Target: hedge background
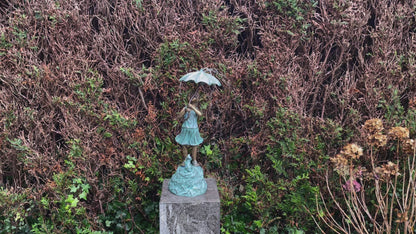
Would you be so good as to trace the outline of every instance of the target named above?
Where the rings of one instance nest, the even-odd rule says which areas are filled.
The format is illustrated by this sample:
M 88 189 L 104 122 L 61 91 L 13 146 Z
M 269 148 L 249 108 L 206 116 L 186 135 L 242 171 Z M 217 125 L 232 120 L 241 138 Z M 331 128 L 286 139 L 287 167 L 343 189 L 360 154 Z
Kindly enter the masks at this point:
M 387 126 L 415 123 L 406 116 L 409 100 L 415 96 L 416 48 L 415 1 L 387 0 L 355 1 L 343 0 L 308 1 L 294 0 L 255 1 L 235 0 L 182 1 L 142 0 L 35 0 L 0 0 L 0 194 L 0 232 L 66 233 L 79 232 L 149 233 L 158 231 L 158 203 L 163 179 L 170 177 L 182 159 L 181 150 L 174 140 L 182 124 L 174 118 L 196 86 L 192 84 L 180 84 L 178 80 L 182 75 L 205 67 L 215 69 L 214 73 L 224 85 L 220 88 L 202 87 L 200 106 L 204 113 L 199 125 L 205 140 L 200 150 L 199 158 L 207 176 L 217 179 L 222 201 L 222 232 L 263 232 L 316 231 L 316 226 L 305 206 L 315 215 L 315 195 L 323 181 L 323 174 L 329 165 L 328 158 L 336 153 L 344 143 L 362 138 L 358 127 L 368 118 L 383 117 Z M 416 130 L 410 127 L 412 136 Z

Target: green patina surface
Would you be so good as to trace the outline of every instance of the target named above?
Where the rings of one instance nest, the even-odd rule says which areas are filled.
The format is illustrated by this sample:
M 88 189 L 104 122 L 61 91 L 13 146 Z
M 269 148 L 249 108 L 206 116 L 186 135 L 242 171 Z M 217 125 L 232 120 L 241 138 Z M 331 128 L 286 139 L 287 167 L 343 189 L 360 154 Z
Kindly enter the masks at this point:
M 195 166 L 191 164 L 192 159 L 189 154 L 185 161 L 185 166 L 179 166 L 176 172 L 172 177 L 169 184 L 169 190 L 174 194 L 180 196 L 193 197 L 204 194 L 207 190 L 207 186 L 206 182 L 204 178 L 203 169 L 199 166 Z

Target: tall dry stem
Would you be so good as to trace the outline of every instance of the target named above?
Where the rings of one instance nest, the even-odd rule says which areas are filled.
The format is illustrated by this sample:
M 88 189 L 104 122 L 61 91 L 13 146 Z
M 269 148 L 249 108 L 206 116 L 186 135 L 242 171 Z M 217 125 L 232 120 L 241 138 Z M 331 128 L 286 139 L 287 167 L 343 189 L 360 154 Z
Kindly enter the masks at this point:
M 342 170 L 342 157 L 348 157 L 347 146 L 332 162 L 338 162 L 337 166 L 338 179 L 330 178 L 327 172 L 326 181 L 326 192 L 331 199 L 331 203 L 321 195 L 321 200 L 316 202 L 318 209 L 323 213 L 320 217 L 323 222 L 333 231 L 344 233 L 349 233 L 353 230 L 358 233 L 413 233 L 413 228 L 416 221 L 415 215 L 416 203 L 415 173 L 416 155 L 414 151 L 409 155 L 402 151 L 402 145 L 404 141 L 408 136 L 405 130 L 392 137 L 395 150 L 393 156 L 397 159 L 395 164 L 391 162 L 385 163 L 378 161 L 379 154 L 381 149 L 376 149 L 373 145 L 369 145 L 369 159 L 370 173 L 363 172 L 361 166 L 354 166 L 358 161 L 353 164 L 351 158 L 349 161 L 349 171 Z M 332 207 L 326 205 L 333 204 Z M 376 202 L 374 205 L 372 201 Z

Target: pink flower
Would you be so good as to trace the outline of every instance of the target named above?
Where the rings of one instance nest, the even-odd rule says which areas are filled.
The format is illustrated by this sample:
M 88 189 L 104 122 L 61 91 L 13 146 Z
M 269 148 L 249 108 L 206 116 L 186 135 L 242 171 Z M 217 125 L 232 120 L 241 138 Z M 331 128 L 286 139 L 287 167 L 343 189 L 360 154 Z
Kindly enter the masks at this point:
M 342 186 L 345 190 L 350 191 L 351 191 L 351 186 L 353 186 L 353 187 L 355 191 L 355 192 L 359 192 L 361 189 L 361 184 L 355 180 L 350 180 L 348 181 Z

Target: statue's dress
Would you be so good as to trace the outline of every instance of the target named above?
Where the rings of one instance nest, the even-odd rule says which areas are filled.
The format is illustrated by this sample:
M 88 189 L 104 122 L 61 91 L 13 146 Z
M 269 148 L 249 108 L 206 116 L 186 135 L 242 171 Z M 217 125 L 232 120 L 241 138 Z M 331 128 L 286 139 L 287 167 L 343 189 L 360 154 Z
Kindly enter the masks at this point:
M 203 139 L 200 135 L 197 123 L 197 116 L 195 112 L 196 111 L 191 110 L 190 112 L 185 113 L 184 118 L 185 120 L 182 126 L 181 133 L 175 137 L 175 141 L 181 145 L 185 145 L 196 146 L 202 143 Z

